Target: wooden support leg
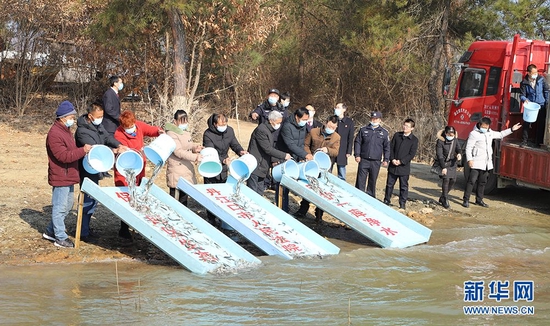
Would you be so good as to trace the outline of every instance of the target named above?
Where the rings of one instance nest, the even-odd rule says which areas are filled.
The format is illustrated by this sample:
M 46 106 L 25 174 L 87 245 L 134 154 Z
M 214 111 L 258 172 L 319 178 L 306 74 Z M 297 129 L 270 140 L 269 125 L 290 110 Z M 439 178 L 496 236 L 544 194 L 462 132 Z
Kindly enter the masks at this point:
M 75 248 L 77 249 L 79 248 L 80 240 L 81 228 L 82 224 L 83 204 L 84 198 L 84 194 L 81 190 L 79 193 L 78 199 L 77 222 L 76 226 L 75 243 Z

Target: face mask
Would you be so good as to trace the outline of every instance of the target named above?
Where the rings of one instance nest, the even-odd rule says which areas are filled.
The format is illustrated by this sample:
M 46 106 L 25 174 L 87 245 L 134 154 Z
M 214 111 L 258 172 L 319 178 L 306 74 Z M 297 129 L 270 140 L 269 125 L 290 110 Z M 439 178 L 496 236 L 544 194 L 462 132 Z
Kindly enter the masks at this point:
M 272 127 L 276 130 L 278 130 L 281 126 L 280 122 L 279 124 L 272 125 L 274 126 Z
M 92 124 L 97 126 L 101 124 L 103 119 L 104 118 L 96 118 L 98 119 L 94 119 L 92 122 Z
M 217 129 L 220 133 L 222 133 L 226 131 L 227 127 L 227 125 L 223 126 L 218 126 Z
M 538 74 L 532 74 L 531 77 L 534 81 L 538 76 Z
M 121 82 L 118 87 L 118 89 L 119 91 L 123 89 L 124 85 L 122 82 Z
M 302 127 L 306 125 L 307 121 L 303 120 L 300 120 L 298 123 L 299 126 Z
M 268 101 L 271 105 L 275 105 L 277 103 L 278 99 L 277 97 L 270 97 L 269 96 Z
M 371 125 L 375 128 L 379 126 L 379 123 L 377 123 L 371 122 Z
M 187 130 L 188 126 L 188 124 L 181 124 L 177 126 L 183 131 Z
M 135 124 L 133 127 L 126 129 L 125 130 L 126 133 L 131 134 L 135 132 L 136 130 Z
M 309 120 L 313 120 L 314 114 L 315 116 L 315 111 L 309 111 Z
M 334 112 L 334 114 L 340 117 L 342 113 L 342 109 L 335 109 Z
M 69 128 L 74 124 L 74 119 L 69 119 L 71 120 L 66 120 L 66 122 L 64 123 L 66 127 L 70 127 Z
M 334 130 L 329 128 L 325 128 L 325 133 L 328 135 L 332 134 L 336 131 Z
M 283 102 L 283 107 L 285 108 L 289 106 L 290 102 L 289 100 Z
M 480 128 L 480 132 L 482 133 L 486 133 L 488 130 L 488 128 Z
M 451 141 L 455 138 L 452 136 L 446 136 L 446 139 L 449 141 Z

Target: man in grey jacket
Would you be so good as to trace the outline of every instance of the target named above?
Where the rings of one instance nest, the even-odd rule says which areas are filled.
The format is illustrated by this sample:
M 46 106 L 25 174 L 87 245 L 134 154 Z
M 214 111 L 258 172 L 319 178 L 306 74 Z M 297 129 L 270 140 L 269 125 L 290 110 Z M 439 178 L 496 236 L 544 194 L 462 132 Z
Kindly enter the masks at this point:
M 493 139 L 501 139 L 511 134 L 522 126 L 519 122 L 510 128 L 499 132 L 490 130 L 491 119 L 487 117 L 483 117 L 470 133 L 467 142 L 465 153 L 468 165 L 471 169 L 464 193 L 463 202 L 463 207 L 469 207 L 469 199 L 476 181 L 478 181 L 475 204 L 484 207 L 489 207 L 483 200 L 484 196 L 484 189 L 488 179 L 489 173 L 493 168 L 492 154 L 493 152 L 492 145 Z

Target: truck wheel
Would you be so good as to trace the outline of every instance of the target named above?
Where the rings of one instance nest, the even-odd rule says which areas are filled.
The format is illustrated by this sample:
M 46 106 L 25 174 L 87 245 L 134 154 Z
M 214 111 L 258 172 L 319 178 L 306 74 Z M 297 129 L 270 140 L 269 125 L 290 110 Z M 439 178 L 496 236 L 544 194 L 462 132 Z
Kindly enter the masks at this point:
M 490 194 L 496 190 L 497 188 L 497 182 L 498 176 L 494 174 L 491 169 L 491 171 L 489 174 L 487 183 L 485 187 L 484 194 L 486 195 Z M 468 180 L 470 174 L 470 170 L 471 170 L 467 162 L 464 166 L 464 176 L 467 184 Z M 477 182 L 474 186 L 473 192 L 475 192 L 477 188 Z

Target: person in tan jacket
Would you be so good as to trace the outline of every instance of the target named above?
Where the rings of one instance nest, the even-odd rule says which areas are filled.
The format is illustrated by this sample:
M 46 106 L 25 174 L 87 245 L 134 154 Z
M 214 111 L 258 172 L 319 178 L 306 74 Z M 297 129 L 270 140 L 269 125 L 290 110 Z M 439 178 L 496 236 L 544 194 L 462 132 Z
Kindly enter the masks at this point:
M 188 130 L 188 118 L 187 113 L 183 110 L 177 110 L 174 115 L 174 122 L 166 124 L 166 134 L 171 137 L 175 142 L 177 146 L 167 161 L 167 167 L 166 176 L 167 184 L 171 196 L 179 200 L 179 202 L 186 206 L 188 202 L 188 195 L 179 189 L 179 199 L 176 195 L 176 189 L 179 178 L 182 177 L 191 183 L 196 184 L 195 167 L 193 166 L 202 160 L 202 156 L 200 152 L 203 148 L 202 144 L 192 143 L 191 134 Z
M 321 151 L 328 154 L 332 162 L 334 162 L 339 152 L 341 136 L 335 131 L 338 126 L 338 116 L 334 115 L 328 117 L 324 125 L 314 128 L 307 134 L 305 139 L 304 148 L 307 154 L 313 154 L 317 151 Z M 309 209 L 309 201 L 302 199 L 300 207 L 298 211 L 293 215 L 299 217 L 304 217 Z M 316 208 L 315 215 L 317 221 L 321 221 L 323 213 L 322 209 Z

